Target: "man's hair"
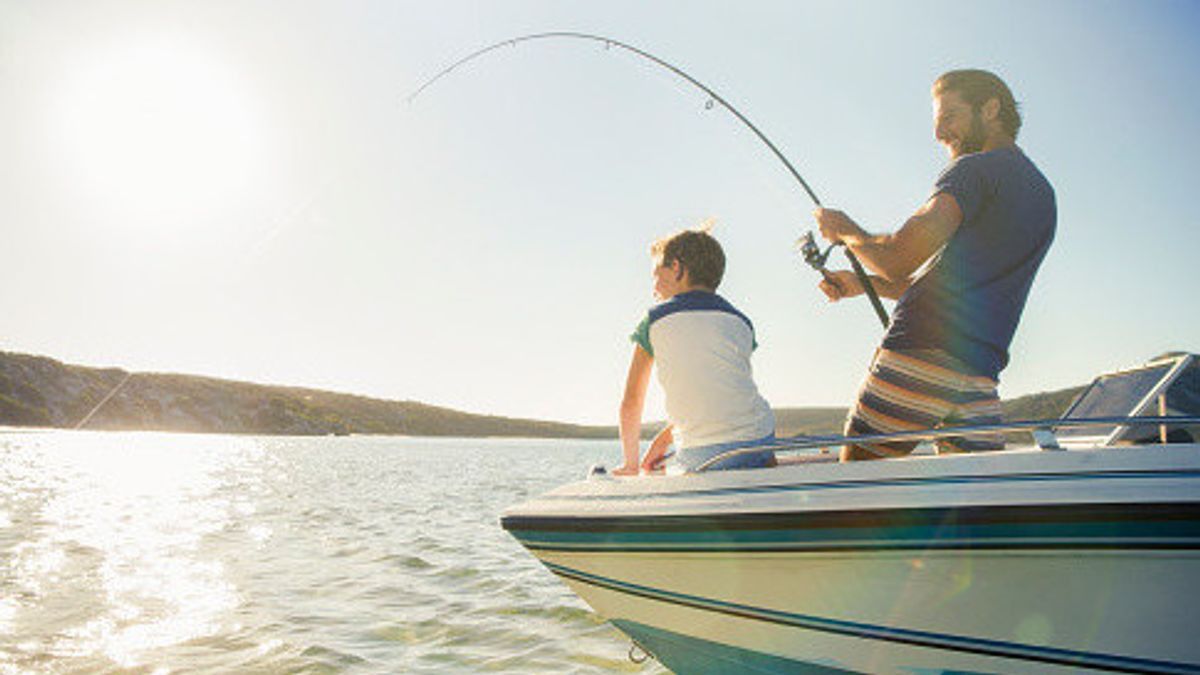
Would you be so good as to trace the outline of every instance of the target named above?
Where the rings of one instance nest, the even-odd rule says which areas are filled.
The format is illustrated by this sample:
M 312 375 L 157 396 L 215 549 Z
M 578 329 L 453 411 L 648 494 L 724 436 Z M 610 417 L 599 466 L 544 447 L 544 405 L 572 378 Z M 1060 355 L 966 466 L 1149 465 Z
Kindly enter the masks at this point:
M 656 258 L 661 257 L 661 264 L 668 266 L 677 260 L 687 272 L 691 283 L 715 291 L 722 280 L 725 267 L 725 257 L 720 243 L 705 230 L 684 230 L 655 241 L 651 246 L 651 255 Z
M 933 94 L 937 96 L 947 91 L 953 91 L 959 94 L 977 113 L 987 101 L 995 97 L 999 102 L 999 120 L 1004 130 L 1012 139 L 1016 140 L 1022 121 L 1018 106 L 1010 89 L 998 76 L 988 71 L 976 69 L 952 70 L 943 74 L 933 84 Z

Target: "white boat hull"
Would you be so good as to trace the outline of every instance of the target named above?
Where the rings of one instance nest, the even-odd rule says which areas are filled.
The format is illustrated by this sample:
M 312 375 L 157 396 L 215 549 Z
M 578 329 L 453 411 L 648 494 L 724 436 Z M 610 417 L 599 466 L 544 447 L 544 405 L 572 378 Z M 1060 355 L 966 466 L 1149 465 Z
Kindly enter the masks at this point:
M 1016 451 L 973 456 L 916 458 L 857 465 L 818 465 L 633 480 L 594 479 L 562 488 L 505 514 L 504 526 L 594 608 L 676 672 L 1048 672 L 1200 672 L 1200 640 L 1194 639 L 1200 600 L 1200 447 L 1192 445 L 1061 452 Z

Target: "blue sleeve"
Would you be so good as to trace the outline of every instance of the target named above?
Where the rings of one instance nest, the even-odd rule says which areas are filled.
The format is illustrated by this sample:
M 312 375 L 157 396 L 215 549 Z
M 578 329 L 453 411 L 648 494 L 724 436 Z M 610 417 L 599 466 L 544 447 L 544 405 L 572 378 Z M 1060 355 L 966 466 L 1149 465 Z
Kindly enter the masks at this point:
M 954 197 L 962 213 L 964 224 L 973 222 L 983 203 L 985 191 L 985 179 L 979 166 L 967 156 L 954 162 L 941 173 L 935 184 L 934 194 L 945 193 Z
M 650 316 L 647 314 L 635 329 L 634 333 L 630 335 L 630 340 L 642 347 L 652 358 L 654 355 L 653 346 L 651 346 L 649 333 L 650 325 Z

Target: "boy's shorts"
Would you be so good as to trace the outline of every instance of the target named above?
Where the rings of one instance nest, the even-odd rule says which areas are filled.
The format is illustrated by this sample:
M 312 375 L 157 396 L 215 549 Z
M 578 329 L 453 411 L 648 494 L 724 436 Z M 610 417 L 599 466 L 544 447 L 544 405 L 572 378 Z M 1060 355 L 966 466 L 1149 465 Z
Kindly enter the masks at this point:
M 962 362 L 940 350 L 908 350 L 901 352 L 881 349 L 877 351 L 868 376 L 860 389 L 857 404 L 847 420 L 845 431 L 846 436 L 889 433 L 929 429 L 944 426 L 959 426 L 1001 423 L 1003 418 L 996 381 L 984 376 L 970 375 Z M 941 438 L 936 443 L 938 453 L 990 451 L 1004 449 L 1004 439 L 1001 434 Z M 865 459 L 906 455 L 916 446 L 916 441 L 880 444 L 856 444 L 846 448 L 850 459 Z
M 731 450 L 762 445 L 772 445 L 776 441 L 774 433 L 760 439 L 728 442 L 678 450 L 667 466 L 667 473 L 672 475 L 691 472 L 708 460 Z M 776 460 L 773 450 L 763 450 L 758 452 L 749 452 L 735 455 L 707 467 L 704 471 L 775 467 Z

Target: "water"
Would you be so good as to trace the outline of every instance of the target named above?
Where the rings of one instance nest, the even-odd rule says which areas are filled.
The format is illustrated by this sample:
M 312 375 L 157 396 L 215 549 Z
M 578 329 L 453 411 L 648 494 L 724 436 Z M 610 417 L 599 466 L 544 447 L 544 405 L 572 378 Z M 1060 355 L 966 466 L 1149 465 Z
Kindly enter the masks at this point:
M 434 439 L 356 437 L 312 439 L 150 434 L 0 432 L 0 673 L 107 673 L 242 672 L 248 673 L 665 672 L 655 665 L 637 666 L 627 661 L 628 640 L 587 608 L 498 526 L 499 513 L 506 507 L 582 475 L 590 464 L 619 457 L 615 442 Z

